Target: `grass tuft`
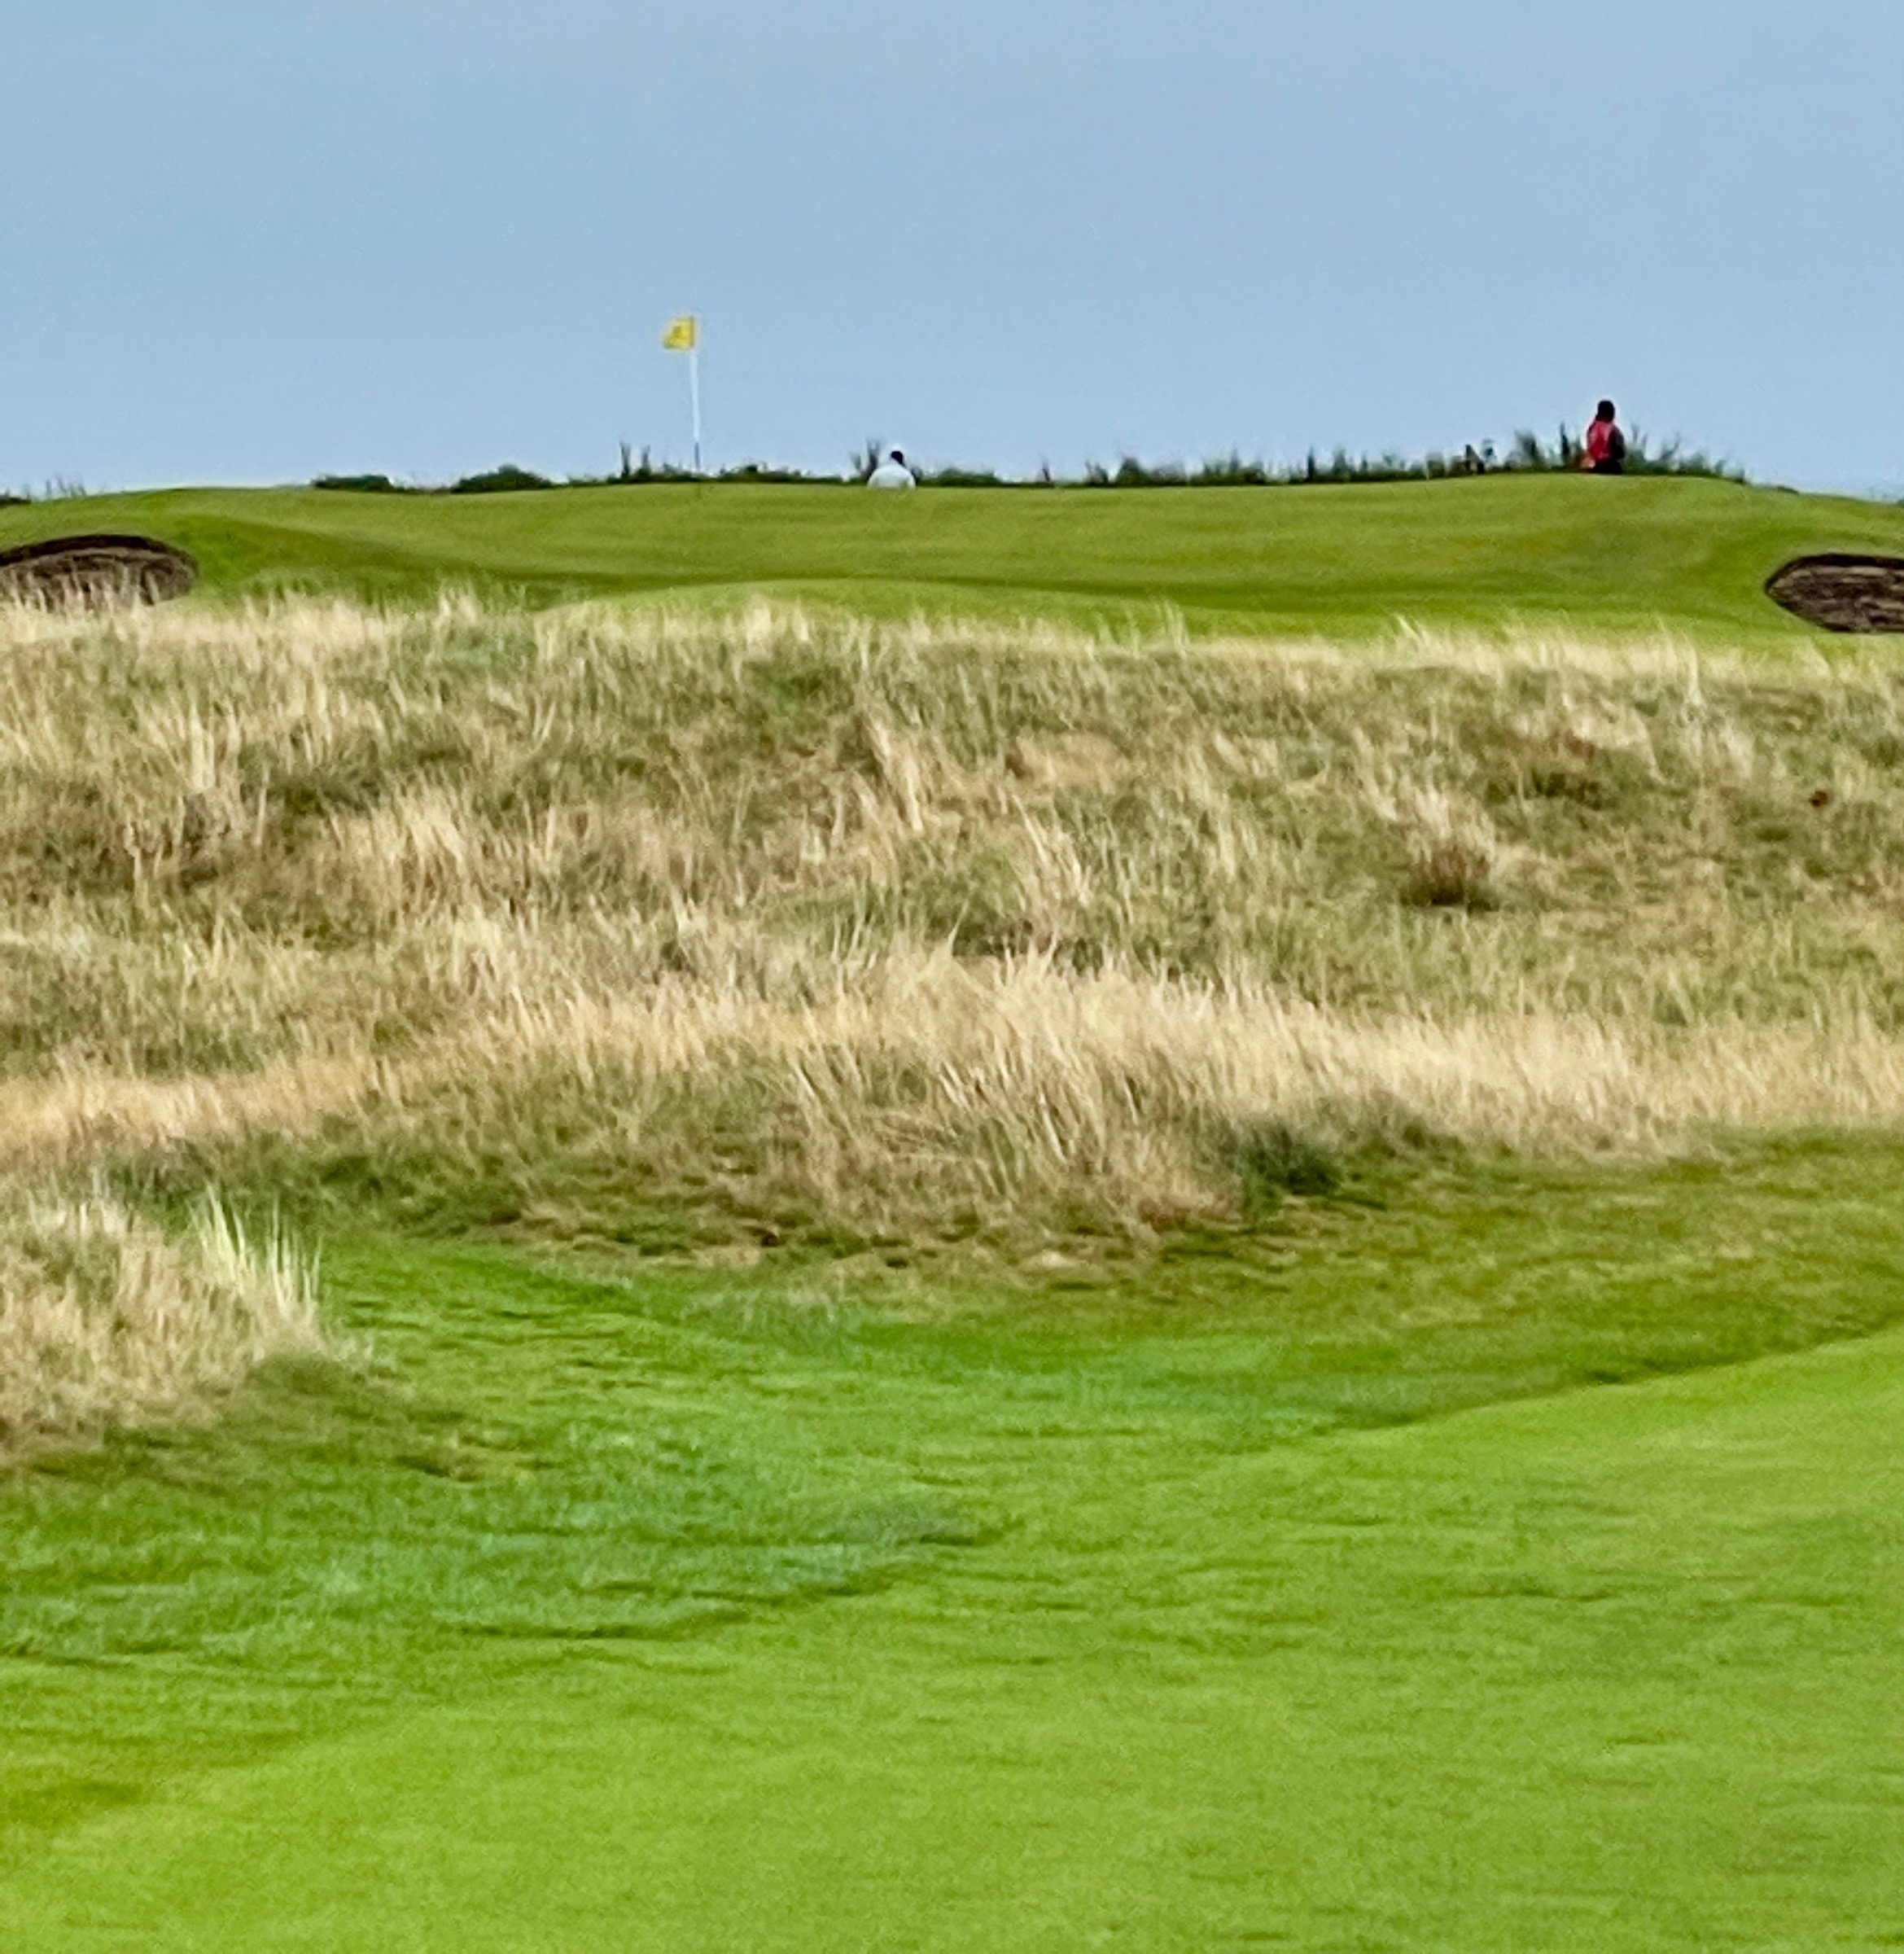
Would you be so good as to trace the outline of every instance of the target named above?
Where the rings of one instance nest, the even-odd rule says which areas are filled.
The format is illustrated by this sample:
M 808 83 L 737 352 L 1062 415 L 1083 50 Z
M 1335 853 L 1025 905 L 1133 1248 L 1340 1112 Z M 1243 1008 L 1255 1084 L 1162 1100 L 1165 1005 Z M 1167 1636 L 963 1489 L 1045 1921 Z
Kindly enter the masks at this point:
M 203 1202 L 185 1238 L 177 1239 L 106 1195 L 32 1199 L 0 1212 L 0 1453 L 161 1415 L 177 1415 L 229 1391 L 272 1358 L 320 1353 L 326 1346 L 317 1315 L 315 1267 L 275 1233 L 256 1243 L 217 1201 Z
M 1432 786 L 1418 786 L 1410 793 L 1404 819 L 1410 864 L 1405 898 L 1416 905 L 1480 910 L 1494 908 L 1499 900 L 1496 878 L 1501 857 L 1500 842 L 1485 813 L 1473 804 Z
M 1232 1136 L 1231 1154 L 1241 1184 L 1242 1207 L 1245 1216 L 1255 1220 L 1275 1211 L 1287 1196 L 1317 1197 L 1334 1194 L 1343 1182 L 1343 1168 L 1330 1152 L 1281 1121 L 1272 1121 L 1241 1123 Z

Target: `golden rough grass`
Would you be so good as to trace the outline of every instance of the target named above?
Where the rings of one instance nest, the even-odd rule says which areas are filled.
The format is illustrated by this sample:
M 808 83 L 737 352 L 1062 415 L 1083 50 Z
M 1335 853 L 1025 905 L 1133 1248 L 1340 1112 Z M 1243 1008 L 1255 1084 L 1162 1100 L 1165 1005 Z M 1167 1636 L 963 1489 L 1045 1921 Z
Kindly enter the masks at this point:
M 255 1245 L 218 1203 L 204 1203 L 191 1234 L 182 1242 L 133 1215 L 122 1204 L 98 1193 L 81 1198 L 50 1196 L 15 1201 L 0 1216 L 0 1450 L 17 1451 L 42 1441 L 158 1414 L 177 1415 L 231 1386 L 269 1357 L 322 1350 L 313 1269 L 277 1239 Z
M 1342 1146 L 1420 1134 L 1521 1150 L 1671 1149 L 1718 1127 L 1892 1126 L 1904 1115 L 1904 738 L 1895 675 L 1877 662 L 1759 668 L 1674 644 L 1399 633 L 1380 648 L 1093 637 L 1050 625 L 882 624 L 760 604 L 733 616 L 602 607 L 523 616 L 454 599 L 421 615 L 308 603 L 93 620 L 0 614 L 0 1006 L 14 1032 L 0 1071 L 0 1170 L 20 1181 L 142 1159 L 243 1163 L 259 1137 L 484 1164 L 524 1215 L 694 1189 L 741 1218 L 843 1213 L 896 1227 L 991 1228 L 1044 1205 L 1131 1227 L 1235 1203 L 1226 1137 L 1270 1123 Z

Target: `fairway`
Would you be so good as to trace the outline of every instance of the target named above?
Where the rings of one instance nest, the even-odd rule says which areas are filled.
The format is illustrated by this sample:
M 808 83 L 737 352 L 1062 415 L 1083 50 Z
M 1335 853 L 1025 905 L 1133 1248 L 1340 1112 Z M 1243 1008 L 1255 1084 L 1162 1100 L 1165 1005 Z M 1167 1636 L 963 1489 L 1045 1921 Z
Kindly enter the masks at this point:
M 1904 1346 L 1894 1335 L 1653 1382 L 1585 1390 L 1385 1428 L 1362 1420 L 1411 1367 L 1429 1395 L 1460 1339 L 1394 1325 L 1297 1373 L 1276 1326 L 1346 1278 L 1337 1255 L 1303 1254 L 1214 1307 L 1166 1276 L 1155 1299 L 1055 1297 L 992 1328 L 833 1316 L 763 1289 L 541 1274 L 514 1258 L 360 1246 L 342 1256 L 339 1287 L 410 1373 L 483 1408 L 492 1465 L 431 1481 L 416 1466 L 326 1490 L 294 1446 L 176 1449 L 155 1461 L 178 1544 L 86 1549 L 90 1622 L 14 1598 L 0 1934 L 21 1950 L 637 1948 L 1801 1947 L 1890 1945 L 1899 1926 L 1899 1452 Z M 1657 1207 L 1654 1227 L 1686 1233 L 1674 1285 L 1604 1243 L 1596 1267 L 1660 1312 L 1736 1308 L 1754 1287 L 1800 1283 L 1831 1308 L 1897 1304 L 1860 1258 L 1883 1250 L 1879 1215 L 1822 1202 L 1818 1228 L 1743 1272 L 1694 1186 Z M 1464 1282 L 1482 1318 L 1564 1283 L 1600 1186 L 1471 1189 L 1460 1233 L 1414 1238 L 1417 1278 Z M 1761 1203 L 1894 1177 L 1895 1160 L 1838 1154 L 1755 1181 Z M 629 1512 L 607 1483 L 613 1461 L 675 1483 L 672 1514 Z M 42 1488 L 37 1546 L 8 1520 L 14 1561 L 42 1567 L 72 1494 Z M 141 1469 L 125 1458 L 103 1483 L 136 1504 Z M 175 1584 L 187 1571 L 220 1610 L 204 1620 Z M 1531 1202 L 1548 1210 L 1542 1242 L 1514 1218 Z M 512 1477 L 532 1463 L 549 1491 L 526 1496 Z M 1499 1328 L 1470 1334 L 1504 1366 Z
M 757 590 L 869 608 L 1154 620 L 1160 607 L 1175 607 L 1198 628 L 1362 633 L 1389 630 L 1398 617 L 1437 626 L 1547 624 L 1632 633 L 1657 629 L 1801 642 L 1811 634 L 1764 597 L 1764 581 L 1793 556 L 1823 550 L 1904 553 L 1904 510 L 1700 478 L 1497 477 L 1374 485 L 1185 489 L 943 489 L 883 498 L 851 487 L 681 484 L 474 495 L 384 495 L 304 490 L 177 490 L 0 510 L 0 550 L 58 534 L 133 530 L 186 547 L 200 559 L 211 597 L 289 589 L 415 600 L 446 585 L 527 595 L 540 602 L 619 593 L 732 598 Z

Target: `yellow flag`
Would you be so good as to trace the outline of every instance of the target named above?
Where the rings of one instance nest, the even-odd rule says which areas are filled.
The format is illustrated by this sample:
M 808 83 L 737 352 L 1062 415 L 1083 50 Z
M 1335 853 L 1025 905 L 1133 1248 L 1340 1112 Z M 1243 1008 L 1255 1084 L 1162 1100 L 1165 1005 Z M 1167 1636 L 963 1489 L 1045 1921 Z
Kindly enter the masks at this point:
M 663 349 L 692 351 L 698 346 L 698 323 L 697 315 L 685 314 L 675 318 L 666 328 L 661 341 Z

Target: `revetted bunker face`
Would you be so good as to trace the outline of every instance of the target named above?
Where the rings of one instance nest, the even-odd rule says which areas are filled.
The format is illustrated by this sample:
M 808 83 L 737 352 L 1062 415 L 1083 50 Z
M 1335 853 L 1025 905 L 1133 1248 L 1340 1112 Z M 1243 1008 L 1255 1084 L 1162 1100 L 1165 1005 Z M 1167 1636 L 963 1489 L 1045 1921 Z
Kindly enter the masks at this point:
M 0 553 L 0 600 L 42 604 L 51 607 L 98 609 L 157 602 L 184 595 L 197 582 L 198 563 L 187 553 L 161 541 L 134 536 L 98 534 L 54 539 Z
M 1766 593 L 1784 608 L 1815 625 L 1832 632 L 1870 633 L 1904 633 L 1904 559 L 1828 552 L 1800 558 L 1786 563 L 1767 581 Z

